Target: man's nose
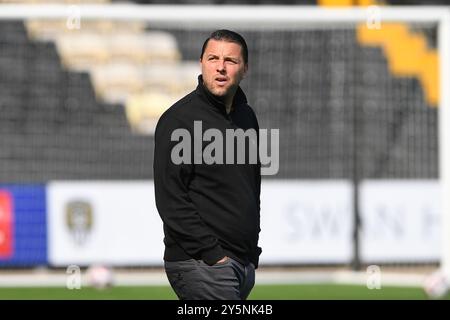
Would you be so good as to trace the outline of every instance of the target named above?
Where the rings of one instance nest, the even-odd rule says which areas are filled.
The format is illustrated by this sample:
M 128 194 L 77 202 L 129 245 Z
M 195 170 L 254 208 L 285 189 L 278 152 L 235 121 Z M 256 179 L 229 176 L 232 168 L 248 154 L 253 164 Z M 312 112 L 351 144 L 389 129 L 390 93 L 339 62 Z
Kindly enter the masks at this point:
M 226 71 L 225 68 L 225 61 L 222 60 L 218 62 L 217 67 L 217 71 L 222 73 L 222 72 Z

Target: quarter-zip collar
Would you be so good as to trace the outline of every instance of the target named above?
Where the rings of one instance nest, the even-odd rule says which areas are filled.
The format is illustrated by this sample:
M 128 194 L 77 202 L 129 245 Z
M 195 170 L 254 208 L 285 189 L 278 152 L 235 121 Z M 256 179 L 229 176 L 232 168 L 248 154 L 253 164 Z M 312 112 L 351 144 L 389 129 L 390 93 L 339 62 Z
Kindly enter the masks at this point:
M 202 75 L 198 75 L 198 85 L 196 89 L 197 94 L 207 99 L 210 104 L 215 107 L 221 112 L 228 117 L 228 115 L 226 111 L 226 107 L 224 102 L 223 102 L 215 96 L 204 86 L 203 81 Z M 242 89 L 238 86 L 232 103 L 231 112 L 236 109 L 240 105 L 247 104 L 247 99 Z

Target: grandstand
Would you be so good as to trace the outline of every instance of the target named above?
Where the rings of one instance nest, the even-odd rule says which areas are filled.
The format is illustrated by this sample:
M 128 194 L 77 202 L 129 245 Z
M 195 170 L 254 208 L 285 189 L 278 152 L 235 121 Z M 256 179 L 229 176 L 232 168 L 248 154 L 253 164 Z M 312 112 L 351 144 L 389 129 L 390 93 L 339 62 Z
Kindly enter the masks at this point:
M 46 230 L 53 230 L 51 210 L 57 206 L 47 199 L 59 194 L 65 206 L 61 216 L 67 229 L 72 201 L 88 205 L 96 202 L 83 193 L 84 183 L 97 183 L 109 193 L 108 184 L 145 184 L 153 178 L 153 134 L 158 117 L 173 103 L 196 87 L 201 44 L 212 30 L 173 25 L 169 27 L 146 21 L 97 19 L 81 20 L 79 28 L 63 19 L 0 20 L 0 186 L 16 198 L 33 199 L 17 209 L 16 226 L 16 255 L 0 254 L 0 267 L 63 267 L 71 262 L 85 266 L 96 260 L 54 256 L 55 245 Z M 439 178 L 438 147 L 439 86 L 438 82 L 437 23 L 415 22 L 408 24 L 384 25 L 389 34 L 381 37 L 353 24 L 291 29 L 239 28 L 249 46 L 250 71 L 242 86 L 257 115 L 261 128 L 280 128 L 280 169 L 277 175 L 263 177 L 264 182 L 274 182 L 274 189 L 284 182 L 346 181 L 355 184 L 367 180 L 435 181 Z M 277 4 L 318 6 L 382 4 L 387 5 L 443 4 L 443 1 L 330 1 L 286 0 L 279 2 L 264 0 L 248 0 L 245 4 L 256 5 Z M 328 265 L 349 266 L 354 258 L 352 252 L 340 258 L 266 260 L 268 265 Z M 155 252 L 152 258 L 111 260 L 110 264 L 129 267 L 160 266 L 154 262 L 163 252 Z M 65 4 L 97 4 L 112 6 L 118 3 L 161 4 L 160 0 L 114 1 L 100 0 L 74 1 Z M 386 259 L 388 264 L 431 263 L 434 267 L 438 261 L 436 256 L 428 255 L 423 258 Z M 130 204 L 129 212 L 146 202 L 143 211 L 153 204 L 141 193 L 140 198 L 124 197 L 123 203 L 136 201 L 135 207 Z M 80 191 L 73 197 L 51 191 L 43 192 L 41 187 L 47 185 Z M 56 1 L 21 0 L 1 0 L 0 4 L 11 3 L 52 3 Z M 179 0 L 172 4 L 206 4 L 197 0 Z M 235 0 L 216 0 L 217 5 L 237 4 Z M 117 216 L 128 213 L 128 207 L 119 205 Z M 94 232 L 86 225 L 74 232 Z M 152 190 L 146 186 L 149 198 L 153 197 Z M 143 218 L 143 226 L 153 223 Z M 296 217 L 291 215 L 291 224 L 295 225 Z M 410 59 L 401 53 L 408 51 Z M 379 262 L 368 259 L 363 263 Z
M 152 132 L 157 116 L 181 96 L 195 87 L 195 75 L 199 72 L 196 62 L 200 46 L 208 31 L 164 30 L 150 30 L 144 25 L 107 22 L 84 23 L 80 31 L 66 29 L 63 22 L 2 22 L 0 33 L 2 55 L 1 98 L 3 140 L 2 160 L 5 164 L 0 172 L 0 180 L 6 182 L 40 182 L 69 179 L 152 179 Z M 282 128 L 280 139 L 280 171 L 276 178 L 351 178 L 353 174 L 354 147 L 360 159 L 361 178 L 437 178 L 437 165 L 436 110 L 423 97 L 425 93 L 418 79 L 412 76 L 398 77 L 390 73 L 389 62 L 380 47 L 362 45 L 353 30 L 301 30 L 288 32 L 269 31 L 265 32 L 243 31 L 249 43 L 251 60 L 249 77 L 243 86 L 257 110 L 261 128 Z M 418 34 L 426 36 L 429 45 L 433 45 L 436 31 L 434 26 L 420 26 Z M 360 143 L 352 141 L 354 117 L 358 117 Z M 332 78 L 341 79 L 340 88 L 334 88 Z M 292 53 L 301 52 L 301 60 Z M 274 48 L 273 43 L 283 43 Z M 364 110 L 354 115 L 356 109 Z M 265 61 L 274 61 L 266 66 Z

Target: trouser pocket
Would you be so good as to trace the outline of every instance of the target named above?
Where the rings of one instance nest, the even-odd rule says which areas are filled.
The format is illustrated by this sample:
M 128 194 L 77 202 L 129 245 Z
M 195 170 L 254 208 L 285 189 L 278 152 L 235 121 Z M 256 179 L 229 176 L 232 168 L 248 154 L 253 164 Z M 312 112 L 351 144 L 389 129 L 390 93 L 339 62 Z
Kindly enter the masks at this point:
M 165 267 L 167 276 L 172 287 L 179 298 L 185 300 L 185 299 L 194 300 L 200 299 L 203 300 L 240 300 L 240 294 L 239 290 L 240 284 L 230 260 L 223 263 L 210 266 L 200 260 L 189 259 L 184 261 L 174 262 L 166 262 Z

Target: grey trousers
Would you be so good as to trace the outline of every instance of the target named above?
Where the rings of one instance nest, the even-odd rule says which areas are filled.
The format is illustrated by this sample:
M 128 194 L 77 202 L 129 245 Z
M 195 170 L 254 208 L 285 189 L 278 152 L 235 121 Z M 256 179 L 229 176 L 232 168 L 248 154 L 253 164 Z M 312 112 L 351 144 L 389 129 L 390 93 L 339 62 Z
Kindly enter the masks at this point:
M 169 282 L 179 299 L 184 300 L 245 300 L 251 292 L 255 282 L 255 269 L 252 263 L 246 266 L 231 258 L 226 262 L 210 266 L 201 260 L 192 259 L 173 262 L 165 261 L 165 269 Z

